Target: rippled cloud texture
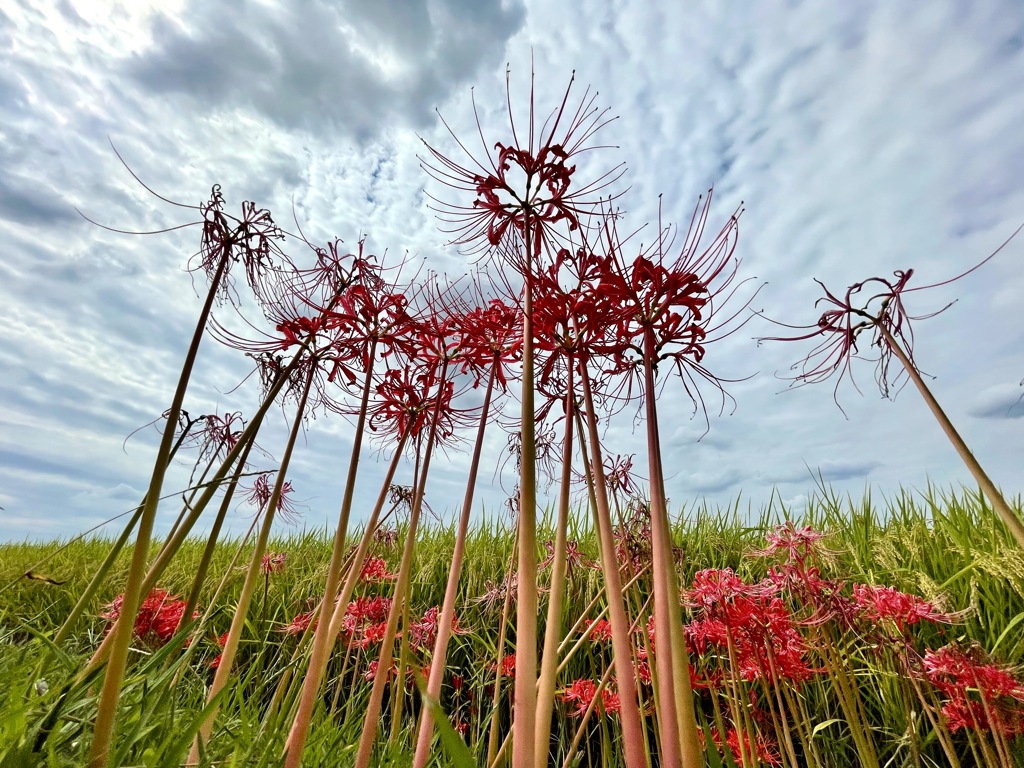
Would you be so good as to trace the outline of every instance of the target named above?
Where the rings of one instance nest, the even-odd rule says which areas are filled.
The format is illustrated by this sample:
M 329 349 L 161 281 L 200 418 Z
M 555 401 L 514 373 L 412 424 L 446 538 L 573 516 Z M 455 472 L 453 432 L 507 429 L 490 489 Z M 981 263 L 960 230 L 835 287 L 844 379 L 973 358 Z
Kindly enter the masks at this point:
M 540 110 L 554 107 L 573 70 L 619 118 L 602 132 L 611 161 L 626 160 L 629 191 L 621 200 L 635 226 L 656 219 L 660 197 L 666 217 L 686 223 L 699 194 L 715 185 L 714 224 L 744 202 L 739 249 L 743 273 L 766 283 L 754 306 L 798 325 L 816 321 L 817 277 L 836 291 L 867 277 L 913 267 L 921 285 L 951 278 L 993 251 L 1024 221 L 1024 7 L 1019 2 L 853 3 L 649 3 L 638 0 L 592 0 L 576 3 L 457 0 L 236 3 L 230 12 L 212 3 L 14 2 L 0 12 L 0 315 L 0 539 L 65 537 L 132 507 L 146 485 L 157 435 L 147 425 L 167 407 L 200 301 L 186 266 L 198 243 L 194 230 L 138 238 L 103 231 L 75 211 L 112 227 L 144 231 L 181 224 L 188 216 L 148 195 L 118 162 L 111 141 L 145 184 L 170 198 L 196 205 L 220 182 L 231 207 L 252 199 L 290 226 L 292 215 L 314 241 L 368 235 L 371 251 L 409 255 L 455 277 L 468 262 L 448 245 L 426 204 L 431 185 L 416 160 L 422 141 L 454 151 L 435 109 L 463 136 L 474 136 L 469 89 L 473 87 L 487 137 L 502 140 L 505 64 L 512 67 L 513 96 L 525 95 L 532 58 Z M 774 329 L 756 321 L 707 353 L 706 365 L 718 375 L 738 380 L 722 417 L 713 406 L 709 434 L 679 390 L 666 389 L 663 434 L 672 505 L 749 503 L 757 510 L 775 495 L 800 506 L 818 479 L 852 495 L 967 482 L 969 478 L 914 391 L 904 390 L 895 403 L 880 400 L 869 365 L 838 391 L 839 411 L 829 385 L 790 390 L 782 377 L 807 348 L 753 342 Z M 1020 493 L 1024 450 L 1023 237 L 988 264 L 956 285 L 913 297 L 912 311 L 927 313 L 959 299 L 946 313 L 917 326 L 917 359 L 973 450 L 1007 492 Z M 343 419 L 311 419 L 291 478 L 308 527 L 335 519 L 352 429 Z M 252 409 L 253 391 L 233 388 L 247 373 L 246 359 L 209 343 L 185 405 L 193 414 Z M 469 458 L 454 452 L 437 472 L 428 502 L 439 515 L 449 514 L 460 495 Z M 606 434 L 613 453 L 638 450 L 640 442 L 626 419 Z M 483 505 L 497 515 L 512 480 L 482 492 Z M 280 455 L 285 419 L 260 441 L 269 454 Z M 369 461 L 359 489 L 368 498 L 381 475 Z M 504 440 L 494 435 L 487 461 L 498 464 Z M 232 527 L 243 531 L 251 511 L 239 506 Z M 168 503 L 158 523 L 166 530 L 177 510 Z M 178 467 L 170 483 L 187 484 L 187 468 Z

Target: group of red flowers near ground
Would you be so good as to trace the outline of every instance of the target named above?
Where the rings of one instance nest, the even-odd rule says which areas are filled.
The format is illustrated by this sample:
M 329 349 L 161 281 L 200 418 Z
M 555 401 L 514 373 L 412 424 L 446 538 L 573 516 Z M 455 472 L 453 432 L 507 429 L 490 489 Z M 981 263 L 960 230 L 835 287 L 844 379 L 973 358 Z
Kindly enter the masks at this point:
M 835 674 L 833 649 L 853 638 L 881 664 L 895 662 L 900 672 L 939 697 L 938 709 L 950 734 L 963 730 L 992 733 L 1010 739 L 1024 733 L 1024 682 L 1010 669 L 989 659 L 980 648 L 953 643 L 919 652 L 913 630 L 919 624 L 950 624 L 963 616 L 940 610 L 935 603 L 884 585 L 850 584 L 823 576 L 819 561 L 820 533 L 788 523 L 768 533 L 768 546 L 752 555 L 774 560 L 761 580 L 744 579 L 731 568 L 701 570 L 693 576 L 680 598 L 689 615 L 684 629 L 691 660 L 690 675 L 714 745 L 730 752 L 741 765 L 745 753 L 768 765 L 782 763 L 777 732 L 779 718 L 788 714 L 773 698 L 780 685 L 793 690 Z M 372 650 L 383 636 L 392 598 L 379 592 L 394 578 L 384 557 L 368 557 L 361 570 L 362 593 L 350 601 L 344 614 L 340 652 L 362 654 L 363 666 L 355 665 L 352 680 L 372 680 L 379 672 Z M 512 679 L 515 657 L 510 648 L 499 659 L 480 665 L 490 673 L 483 677 L 472 669 L 452 666 L 448 687 L 454 727 L 465 736 L 471 727 L 470 718 L 481 714 L 475 700 L 493 695 L 495 678 Z M 567 680 L 557 695 L 569 720 L 593 717 L 595 722 L 618 715 L 619 701 L 613 676 L 600 674 Z M 186 602 L 162 589 L 154 589 L 143 602 L 134 626 L 139 641 L 153 648 L 168 643 L 181 625 Z M 408 693 L 415 692 L 414 674 L 429 674 L 430 652 L 437 633 L 439 609 L 435 605 L 409 621 L 403 632 L 411 654 L 406 676 Z M 610 663 L 611 626 L 606 618 L 581 618 L 574 633 L 585 639 L 594 671 L 602 674 Z M 637 627 L 634 668 L 651 712 L 651 671 L 646 658 L 656 642 L 653 616 Z M 315 610 L 306 610 L 276 627 L 281 636 L 301 636 L 315 621 Z M 268 578 L 285 569 L 285 554 L 267 553 L 263 570 Z M 485 623 L 466 629 L 454 618 L 453 634 L 483 637 Z M 120 615 L 120 596 L 100 615 L 110 623 Z M 620 546 L 619 561 L 625 569 L 634 565 L 630 549 Z M 567 543 L 583 565 L 591 565 L 579 553 L 578 542 Z M 744 716 L 734 709 L 736 693 L 744 699 Z M 399 676 L 397 663 L 392 663 L 389 680 Z M 225 636 L 217 636 L 212 643 L 223 646 Z M 622 528 L 617 533 L 623 541 L 629 532 Z M 486 637 L 485 647 L 494 647 L 493 638 Z M 489 611 L 476 600 L 476 611 Z M 220 656 L 207 663 L 215 669 Z

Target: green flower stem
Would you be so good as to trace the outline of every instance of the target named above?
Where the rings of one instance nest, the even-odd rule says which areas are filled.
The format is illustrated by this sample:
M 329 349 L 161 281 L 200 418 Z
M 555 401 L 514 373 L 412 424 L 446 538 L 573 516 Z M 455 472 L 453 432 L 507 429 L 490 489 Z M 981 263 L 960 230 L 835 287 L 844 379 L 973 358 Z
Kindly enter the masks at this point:
M 174 428 L 169 428 L 164 431 L 154 464 L 154 468 L 138 525 L 138 529 L 119 618 L 110 633 L 112 638 L 109 657 L 104 671 L 88 764 L 90 768 L 106 768 L 110 758 L 117 707 L 126 670 L 128 655 L 134 628 L 134 623 L 141 601 L 147 558 L 159 501 L 174 438 Z M 222 254 L 192 337 L 167 416 L 167 426 L 176 424 L 211 310 L 222 279 L 232 256 L 231 247 L 226 245 Z
M 537 708 L 537 618 L 538 610 L 537 565 L 537 520 L 534 345 L 532 309 L 532 280 L 528 271 L 525 277 L 523 315 L 523 374 L 521 396 L 521 452 L 518 544 L 515 680 L 512 733 L 512 768 L 535 768 L 535 747 L 533 742 Z M 530 219 L 526 217 L 524 258 L 532 261 Z
M 654 571 L 655 631 L 657 638 L 666 638 L 668 642 L 655 643 L 655 664 L 659 680 L 658 708 L 663 765 L 696 768 L 705 762 L 699 739 L 687 649 L 683 634 L 679 592 L 673 554 L 672 535 L 665 494 L 654 372 L 657 353 L 652 329 L 648 326 L 644 331 L 644 399 L 647 430 Z
M 186 606 L 182 614 L 182 622 L 186 621 L 197 607 L 201 591 L 205 584 L 206 577 L 219 539 L 219 535 L 238 484 L 245 469 L 249 454 L 254 444 L 254 440 L 249 440 L 238 460 L 234 474 L 229 482 L 206 542 L 199 564 L 197 565 L 192 587 L 187 598 Z
M 622 586 L 617 560 L 601 451 L 597 420 L 589 375 L 585 361 L 580 361 L 579 369 L 584 399 L 590 456 L 590 472 L 593 476 L 596 503 L 595 514 L 612 631 L 613 655 L 620 700 L 620 717 L 627 768 L 643 768 L 645 761 L 644 732 L 640 716 L 628 617 L 625 612 Z
M 333 544 L 332 555 L 327 574 L 317 627 L 314 632 L 310 657 L 299 702 L 299 708 L 292 723 L 285 745 L 284 768 L 298 768 L 300 763 L 314 707 L 327 666 L 334 639 L 328 633 L 331 613 L 334 608 L 332 601 L 340 585 L 342 567 L 345 559 L 345 544 L 353 500 L 367 411 L 373 380 L 373 362 L 376 356 L 377 342 L 375 337 L 371 342 L 368 354 L 357 421 L 353 435 L 353 444 L 344 493 Z
M 550 750 L 551 722 L 554 706 L 559 664 L 558 650 L 561 637 L 563 604 L 566 587 L 567 559 L 567 526 L 570 509 L 571 475 L 572 469 L 575 397 L 571 360 L 566 385 L 565 410 L 565 434 L 563 443 L 561 484 L 559 495 L 548 607 L 537 699 L 537 717 L 535 729 L 536 761 L 537 766 L 547 766 Z
M 302 392 L 297 405 L 292 427 L 276 478 L 274 487 L 266 508 L 263 521 L 249 565 L 228 635 L 214 679 L 207 696 L 207 704 L 211 702 L 227 684 L 232 672 L 239 643 L 246 621 L 252 598 L 261 575 L 262 560 L 280 501 L 294 448 L 303 424 L 309 393 L 316 374 L 317 360 L 311 360 Z M 216 718 L 218 708 L 212 708 L 204 718 L 188 761 L 198 763 L 200 746 L 208 741 Z
M 917 370 L 897 341 L 883 324 L 877 322 L 876 327 L 886 343 L 899 360 L 935 418 L 974 478 L 982 489 L 1020 547 L 1024 550 L 1024 524 L 1008 504 L 1002 494 L 985 472 L 934 397 Z
M 419 518 L 422 510 L 426 484 L 436 441 L 438 424 L 443 406 L 442 390 L 445 384 L 448 365 L 447 360 L 442 363 L 436 386 L 437 400 L 433 410 L 426 443 L 423 448 L 422 461 L 408 524 L 408 529 L 392 603 L 378 660 L 377 673 L 373 682 L 355 762 L 355 768 L 368 768 L 378 727 L 384 689 L 389 676 L 393 658 L 394 644 L 400 616 L 409 591 Z
M 446 665 L 448 645 L 450 638 L 467 535 L 472 506 L 497 369 L 501 362 L 496 359 L 490 370 L 484 396 L 464 499 L 456 533 L 454 549 L 442 606 L 438 620 L 438 629 L 431 657 L 430 672 L 426 688 L 426 696 L 439 700 Z M 433 718 L 429 707 L 424 707 L 420 718 L 413 768 L 425 768 L 428 761 L 433 731 Z

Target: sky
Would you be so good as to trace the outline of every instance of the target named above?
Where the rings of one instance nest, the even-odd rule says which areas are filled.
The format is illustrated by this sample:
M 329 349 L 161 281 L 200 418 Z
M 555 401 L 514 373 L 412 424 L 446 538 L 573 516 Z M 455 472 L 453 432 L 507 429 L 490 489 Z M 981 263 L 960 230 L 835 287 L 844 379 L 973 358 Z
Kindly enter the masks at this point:
M 513 108 L 522 116 L 532 65 L 539 113 L 556 108 L 575 70 L 574 94 L 590 86 L 615 118 L 599 135 L 603 149 L 582 162 L 626 165 L 621 203 L 634 227 L 664 218 L 686 224 L 699 195 L 714 186 L 711 222 L 720 226 L 742 202 L 738 248 L 740 275 L 763 287 L 750 307 L 792 325 L 816 323 L 820 280 L 835 293 L 858 281 L 912 267 L 914 286 L 943 282 L 992 254 L 1024 221 L 1024 5 L 1014 0 L 849 3 L 590 0 L 568 3 L 510 0 L 396 0 L 233 3 L 231 11 L 210 2 L 7 2 L 0 10 L 0 540 L 67 538 L 133 508 L 147 485 L 159 436 L 149 424 L 167 409 L 202 299 L 203 281 L 186 270 L 198 243 L 194 228 L 146 237 L 110 233 L 82 217 L 123 230 L 147 231 L 190 222 L 195 214 L 153 198 L 122 166 L 112 146 L 145 184 L 168 199 L 196 205 L 219 183 L 231 211 L 250 199 L 317 243 L 340 237 L 350 248 L 365 235 L 369 251 L 409 257 L 455 279 L 472 260 L 449 244 L 427 202 L 442 190 L 419 166 L 423 140 L 454 156 L 459 151 L 437 114 L 461 137 L 475 138 L 471 93 L 488 142 L 508 141 L 504 73 L 510 67 Z M 709 432 L 679 387 L 667 386 L 659 402 L 668 491 L 673 511 L 734 504 L 757 512 L 775 496 L 798 513 L 820 480 L 856 499 L 970 484 L 970 477 L 916 392 L 908 386 L 892 401 L 880 397 L 869 361 L 853 367 L 858 387 L 828 383 L 792 389 L 785 376 L 811 345 L 755 342 L 780 331 L 755 315 L 741 331 L 708 349 L 705 365 L 728 384 L 736 408 L 711 409 Z M 992 478 L 1011 496 L 1024 492 L 1024 232 L 981 269 L 952 284 L 910 295 L 908 310 L 924 315 L 957 300 L 944 314 L 915 324 L 915 354 L 935 394 Z M 303 529 L 335 525 L 353 429 L 344 418 L 320 416 L 308 422 L 290 474 Z M 184 405 L 191 414 L 255 409 L 247 359 L 207 338 Z M 427 500 L 435 516 L 450 517 L 462 495 L 469 458 L 453 451 L 434 470 Z M 487 445 L 477 515 L 498 514 L 514 480 L 494 477 L 506 439 L 495 430 Z M 643 430 L 626 417 L 607 426 L 605 441 L 611 453 L 637 453 L 636 468 L 644 475 Z M 371 454 L 360 472 L 355 518 L 366 516 L 380 483 L 382 454 Z M 270 456 L 281 457 L 287 416 L 278 409 L 260 443 Z M 156 532 L 166 531 L 181 507 L 174 497 L 160 505 Z M 231 509 L 231 531 L 244 531 L 254 512 L 241 503 Z M 188 466 L 179 463 L 168 478 L 168 492 L 187 485 Z

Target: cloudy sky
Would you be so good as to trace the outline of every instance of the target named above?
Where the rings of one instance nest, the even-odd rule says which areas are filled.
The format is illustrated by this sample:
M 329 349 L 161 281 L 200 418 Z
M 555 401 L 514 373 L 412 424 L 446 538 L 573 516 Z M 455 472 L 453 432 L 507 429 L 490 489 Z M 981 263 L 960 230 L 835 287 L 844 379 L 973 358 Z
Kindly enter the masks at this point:
M 468 261 L 444 241 L 423 192 L 440 191 L 419 167 L 420 138 L 455 153 L 435 110 L 461 135 L 472 136 L 471 88 L 489 141 L 504 140 L 504 72 L 511 65 L 514 100 L 522 106 L 533 56 L 539 110 L 555 107 L 573 71 L 618 118 L 602 131 L 603 163 L 626 162 L 629 191 L 621 200 L 635 226 L 654 219 L 661 194 L 666 217 L 686 222 L 699 194 L 715 185 L 714 223 L 721 223 L 744 200 L 738 251 L 742 274 L 766 283 L 753 306 L 795 325 L 815 322 L 816 277 L 836 291 L 868 277 L 913 267 L 919 286 L 955 276 L 996 249 L 1024 220 L 1024 5 L 1014 0 L 915 2 L 728 2 L 399 0 L 211 2 L 12 2 L 0 4 L 0 238 L 0 540 L 68 536 L 133 507 L 145 489 L 157 438 L 152 427 L 124 440 L 167 408 L 200 302 L 186 264 L 197 245 L 194 229 L 153 237 L 119 236 L 88 223 L 75 210 L 114 228 L 149 230 L 188 222 L 190 213 L 153 199 L 118 163 L 111 141 L 142 181 L 171 199 L 197 205 L 220 182 L 231 210 L 252 199 L 292 229 L 292 210 L 310 240 L 368 238 L 372 252 L 407 253 L 455 277 Z M 673 507 L 701 500 L 761 508 L 774 493 L 799 508 L 818 473 L 838 491 L 859 497 L 968 482 L 968 475 L 912 388 L 892 402 L 880 398 L 868 363 L 854 369 L 863 394 L 844 384 L 836 408 L 830 383 L 790 391 L 779 377 L 810 347 L 753 341 L 777 331 L 758 320 L 707 353 L 706 365 L 724 378 L 754 377 L 730 386 L 736 412 L 712 419 L 708 436 L 677 389 L 665 390 L 663 440 Z M 923 314 L 959 299 L 945 314 L 916 325 L 916 354 L 939 399 L 996 482 L 1012 495 L 1024 491 L 1024 314 L 1024 233 L 981 270 L 950 287 L 911 295 L 910 311 Z M 352 431 L 344 419 L 311 420 L 291 477 L 308 527 L 336 518 Z M 185 407 L 193 413 L 253 410 L 253 390 L 232 388 L 247 374 L 246 360 L 208 340 Z M 464 481 L 467 458 L 454 453 L 438 468 L 428 501 L 439 515 L 452 512 Z M 613 451 L 641 450 L 628 419 L 607 432 Z M 366 513 L 380 471 L 367 463 L 356 515 Z M 260 444 L 279 457 L 285 428 L 281 413 Z M 497 511 L 505 493 L 487 472 L 482 504 Z M 178 511 L 172 500 L 161 508 L 159 527 L 164 531 Z M 242 530 L 251 512 L 237 508 L 232 528 Z M 488 461 L 494 466 L 503 439 L 495 434 Z M 188 477 L 179 466 L 169 489 Z

